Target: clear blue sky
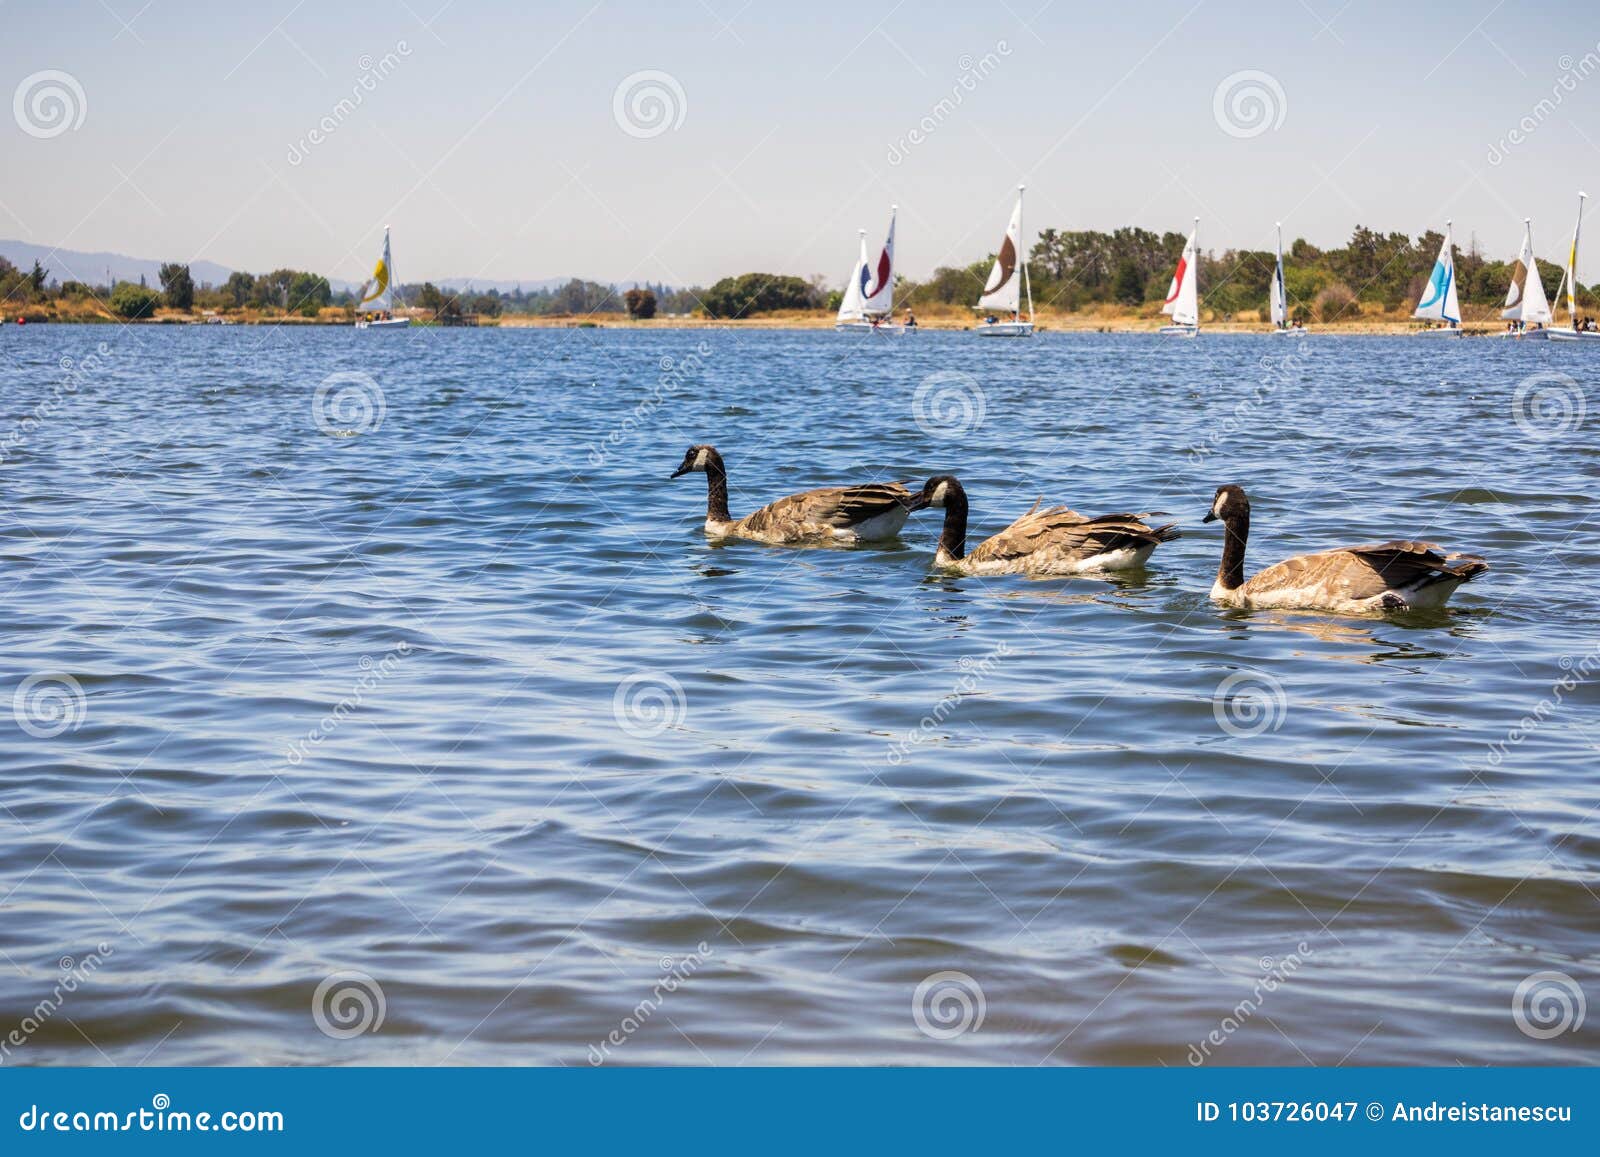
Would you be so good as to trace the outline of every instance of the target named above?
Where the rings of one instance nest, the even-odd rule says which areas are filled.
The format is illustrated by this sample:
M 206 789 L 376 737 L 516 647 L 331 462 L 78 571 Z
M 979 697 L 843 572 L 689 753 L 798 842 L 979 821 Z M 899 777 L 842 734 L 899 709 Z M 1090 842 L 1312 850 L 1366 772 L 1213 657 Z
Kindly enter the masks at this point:
M 417 0 L 383 6 L 266 0 L 246 5 L 96 0 L 1 7 L 0 89 L 7 96 L 41 70 L 66 71 L 83 90 L 83 123 L 51 137 L 28 135 L 13 114 L 0 120 L 0 236 L 163 259 L 206 258 L 253 272 L 287 265 L 357 280 L 369 269 L 385 222 L 392 223 L 401 279 L 584 277 L 698 282 L 753 269 L 844 279 L 860 226 L 880 234 L 891 200 L 900 203 L 900 268 L 913 277 L 993 251 L 1018 180 L 1029 184 L 1027 227 L 1183 229 L 1199 213 L 1205 247 L 1269 246 L 1273 220 L 1320 245 L 1343 243 L 1355 223 L 1416 233 L 1454 217 L 1459 239 L 1508 256 L 1528 215 L 1542 257 L 1563 256 L 1580 186 L 1600 195 L 1600 72 L 1578 81 L 1552 112 L 1534 109 L 1587 54 L 1600 61 L 1600 13 L 1528 3 L 1198 2 L 1085 5 L 1064 0 L 797 6 L 727 0 L 548 4 Z M 682 90 L 681 123 L 652 137 L 630 136 L 614 117 L 614 95 L 625 76 L 662 71 Z M 1249 70 L 1268 74 L 1282 92 L 1282 120 L 1255 136 L 1229 135 L 1213 113 L 1222 79 Z M 335 110 L 387 53 L 397 62 L 352 111 Z M 1594 219 L 1580 277 L 1600 281 L 1600 216 Z M 1524 116 L 1537 126 L 1496 165 L 1488 157 Z M 935 128 L 894 164 L 891 149 L 927 116 Z M 337 126 L 295 164 L 290 154 L 326 116 Z M 964 71 L 987 71 L 941 113 Z

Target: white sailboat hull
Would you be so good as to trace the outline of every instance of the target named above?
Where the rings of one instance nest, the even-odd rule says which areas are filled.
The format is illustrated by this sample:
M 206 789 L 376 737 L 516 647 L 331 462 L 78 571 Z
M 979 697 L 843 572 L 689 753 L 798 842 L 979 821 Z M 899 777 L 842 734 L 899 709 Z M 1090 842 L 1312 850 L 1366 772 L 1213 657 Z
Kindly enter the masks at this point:
M 1416 331 L 1414 336 L 1432 338 L 1461 338 L 1462 330 L 1458 327 L 1444 327 L 1442 328 L 1429 328 Z
M 1540 332 L 1542 336 L 1551 341 L 1575 342 L 1586 341 L 1600 341 L 1600 331 L 1576 331 L 1569 328 L 1550 328 Z
M 916 327 L 908 327 L 902 324 L 888 322 L 876 324 L 866 321 L 836 321 L 835 330 L 839 332 L 870 332 L 891 335 L 904 335 L 911 332 L 915 332 Z
M 1158 331 L 1159 336 L 1193 338 L 1198 334 L 1198 325 L 1175 325 L 1162 326 Z
M 978 335 L 986 337 L 1025 337 L 1032 336 L 1034 332 L 1034 323 L 1030 321 L 981 323 L 974 329 Z
M 410 318 L 399 318 L 364 320 L 358 320 L 355 324 L 356 329 L 396 329 L 408 327 L 410 323 Z
M 1268 332 L 1274 336 L 1305 336 L 1309 331 L 1303 327 L 1296 328 L 1292 327 L 1276 328 Z

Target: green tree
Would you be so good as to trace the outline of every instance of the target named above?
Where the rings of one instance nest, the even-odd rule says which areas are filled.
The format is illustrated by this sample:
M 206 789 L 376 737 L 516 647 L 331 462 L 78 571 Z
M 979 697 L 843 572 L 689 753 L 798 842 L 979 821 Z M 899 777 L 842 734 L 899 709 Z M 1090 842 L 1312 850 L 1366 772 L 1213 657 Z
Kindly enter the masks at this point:
M 1137 306 L 1143 302 L 1147 277 L 1136 262 L 1130 258 L 1124 258 L 1118 268 L 1114 291 L 1116 300 L 1124 305 Z
M 143 286 L 139 286 L 126 282 L 121 282 L 114 288 L 110 300 L 111 309 L 120 316 L 130 320 L 149 317 L 153 315 L 161 299 L 159 294 Z
M 420 308 L 432 312 L 436 317 L 444 307 L 445 301 L 444 296 L 439 289 L 430 282 L 424 282 L 417 294 L 416 303 Z
M 29 277 L 30 283 L 35 294 L 39 294 L 43 292 L 48 274 L 48 270 L 36 259 Z
M 715 318 L 737 318 L 759 313 L 780 310 L 802 310 L 819 308 L 823 296 L 808 282 L 798 277 L 759 273 L 748 273 L 740 276 L 721 279 L 704 293 L 703 304 L 708 315 Z
M 331 288 L 326 278 L 307 272 L 300 272 L 295 274 L 289 285 L 290 308 L 296 310 L 306 317 L 313 318 L 331 301 Z
M 624 294 L 624 303 L 630 317 L 641 320 L 646 320 L 654 317 L 657 309 L 657 301 L 655 293 L 649 288 L 633 287 Z
M 223 288 L 224 292 L 235 307 L 241 307 L 250 302 L 254 294 L 256 280 L 254 276 L 248 273 L 240 272 L 233 272 L 228 278 Z
M 166 303 L 171 308 L 187 311 L 193 307 L 195 288 L 189 266 L 185 264 L 175 263 L 165 263 L 160 267 L 158 275 Z

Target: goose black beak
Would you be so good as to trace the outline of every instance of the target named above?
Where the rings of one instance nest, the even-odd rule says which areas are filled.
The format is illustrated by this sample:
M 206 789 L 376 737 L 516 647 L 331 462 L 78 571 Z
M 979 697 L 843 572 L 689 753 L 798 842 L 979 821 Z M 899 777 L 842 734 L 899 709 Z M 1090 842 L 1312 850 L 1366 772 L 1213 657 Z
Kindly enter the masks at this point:
M 919 492 L 911 497 L 906 504 L 908 511 L 915 512 L 929 508 L 930 500 L 926 494 Z
M 675 479 L 691 471 L 689 465 L 682 465 L 670 475 L 670 479 Z
M 1206 514 L 1202 520 L 1203 523 L 1209 523 L 1217 520 L 1217 516 L 1214 511 L 1211 511 Z

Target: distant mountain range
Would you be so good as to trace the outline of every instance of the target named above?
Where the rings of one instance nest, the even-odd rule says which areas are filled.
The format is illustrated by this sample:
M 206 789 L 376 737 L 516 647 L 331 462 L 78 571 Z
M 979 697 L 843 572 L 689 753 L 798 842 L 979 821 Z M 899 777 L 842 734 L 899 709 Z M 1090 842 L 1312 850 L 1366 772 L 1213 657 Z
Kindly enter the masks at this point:
M 0 240 L 0 256 L 23 270 L 31 269 L 36 259 L 43 265 L 52 281 L 78 280 L 93 285 L 106 284 L 108 272 L 111 282 L 145 280 L 148 285 L 159 285 L 158 271 L 162 262 L 106 252 L 90 252 L 62 249 L 15 240 Z M 477 278 L 456 277 L 432 280 L 442 289 L 459 290 L 469 287 L 479 293 L 494 289 L 507 294 L 520 286 L 526 292 L 557 288 L 570 282 L 571 277 L 517 280 L 496 280 Z M 191 275 L 197 284 L 222 285 L 235 270 L 210 261 L 191 261 Z M 335 293 L 358 290 L 362 284 L 330 278 L 330 285 Z M 619 282 L 619 288 L 631 288 L 640 282 Z M 269 270 L 252 270 L 259 274 Z
M 159 285 L 158 271 L 162 261 L 140 259 L 107 252 L 89 252 L 61 249 L 14 240 L 0 240 L 0 255 L 22 270 L 30 270 L 37 259 L 47 270 L 52 281 L 78 280 L 93 285 L 106 284 L 108 268 L 112 281 L 138 281 L 142 275 L 150 285 Z M 197 283 L 222 284 L 233 271 L 210 261 L 190 262 L 191 275 Z

